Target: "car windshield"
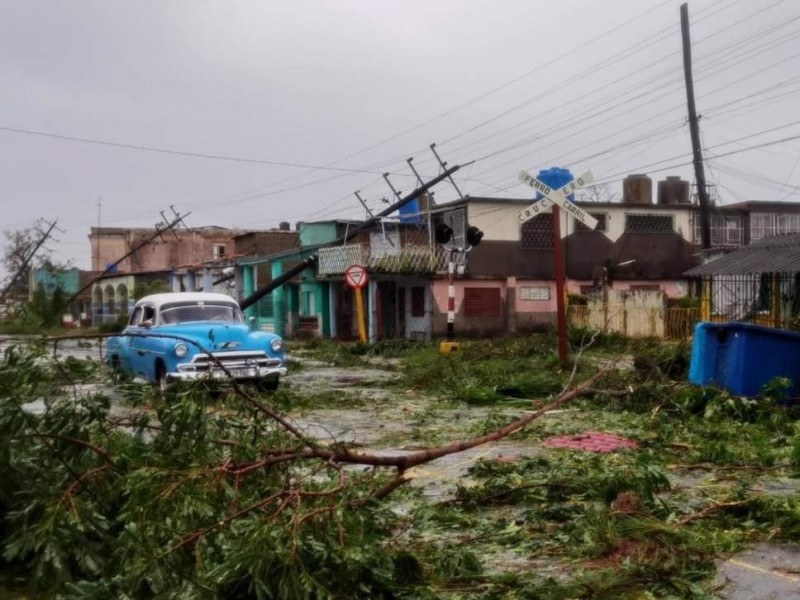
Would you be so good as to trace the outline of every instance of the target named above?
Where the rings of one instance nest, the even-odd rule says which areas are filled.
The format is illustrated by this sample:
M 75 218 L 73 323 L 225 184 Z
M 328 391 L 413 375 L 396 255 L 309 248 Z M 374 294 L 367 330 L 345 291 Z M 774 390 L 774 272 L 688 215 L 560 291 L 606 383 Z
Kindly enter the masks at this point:
M 239 323 L 243 322 L 242 314 L 238 306 L 229 304 L 197 303 L 190 304 L 178 304 L 166 305 L 161 309 L 160 320 L 162 324 L 172 324 L 199 321 L 208 321 L 231 322 Z

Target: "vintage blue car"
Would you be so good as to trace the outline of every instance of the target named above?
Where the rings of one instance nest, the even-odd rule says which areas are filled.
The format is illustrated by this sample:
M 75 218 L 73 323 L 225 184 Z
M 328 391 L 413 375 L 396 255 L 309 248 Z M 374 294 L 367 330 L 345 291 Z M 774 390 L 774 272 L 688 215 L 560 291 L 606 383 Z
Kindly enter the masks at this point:
M 270 333 L 250 330 L 236 301 L 227 295 L 212 293 L 189 292 L 153 294 L 142 298 L 135 305 L 126 328 L 118 335 L 108 339 L 106 345 L 107 361 L 111 367 L 158 384 L 163 390 L 170 381 L 188 381 L 195 380 L 251 382 L 266 390 L 277 389 L 280 376 L 286 374 L 284 343 L 280 336 Z

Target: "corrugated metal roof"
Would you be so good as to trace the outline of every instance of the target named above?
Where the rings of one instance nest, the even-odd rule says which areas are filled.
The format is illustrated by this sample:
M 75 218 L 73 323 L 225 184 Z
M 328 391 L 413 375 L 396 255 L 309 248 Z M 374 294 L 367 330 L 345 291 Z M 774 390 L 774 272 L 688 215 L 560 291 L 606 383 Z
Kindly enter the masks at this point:
M 785 234 L 763 238 L 710 262 L 687 271 L 685 275 L 691 277 L 710 275 L 736 275 L 770 273 L 795 273 L 800 272 L 800 234 Z

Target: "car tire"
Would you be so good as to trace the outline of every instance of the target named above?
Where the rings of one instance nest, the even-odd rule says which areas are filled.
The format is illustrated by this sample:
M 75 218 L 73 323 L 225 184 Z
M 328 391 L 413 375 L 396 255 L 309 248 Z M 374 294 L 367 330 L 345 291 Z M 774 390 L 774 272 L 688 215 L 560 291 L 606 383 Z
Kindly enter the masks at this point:
M 155 385 L 159 391 L 163 394 L 167 392 L 168 386 L 168 382 L 166 368 L 164 364 L 160 360 L 156 362 L 155 373 L 156 374 L 155 381 Z
M 272 378 L 264 379 L 258 382 L 257 385 L 258 389 L 263 392 L 274 391 L 278 389 L 279 383 L 279 378 L 275 377 Z

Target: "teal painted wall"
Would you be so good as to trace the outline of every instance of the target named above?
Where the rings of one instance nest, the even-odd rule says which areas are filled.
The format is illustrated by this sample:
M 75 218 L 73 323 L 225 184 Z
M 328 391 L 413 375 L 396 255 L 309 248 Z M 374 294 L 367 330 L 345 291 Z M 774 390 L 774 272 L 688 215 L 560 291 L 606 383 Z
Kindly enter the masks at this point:
M 316 281 L 314 268 L 309 268 L 302 273 L 300 285 L 288 283 L 274 290 L 253 306 L 249 307 L 245 312 L 248 317 L 256 317 L 255 328 L 270 330 L 282 336 L 286 335 L 286 328 L 289 314 L 296 315 L 322 315 L 323 335 L 329 336 L 331 331 L 330 314 L 329 283 Z M 298 230 L 301 246 L 296 256 L 306 256 L 302 252 L 302 247 L 329 243 L 339 237 L 336 222 L 300 223 Z M 270 264 L 272 279 L 276 278 L 284 272 L 284 262 L 280 259 L 269 261 L 263 261 L 243 259 L 239 263 L 242 269 L 244 297 L 250 295 L 255 289 L 255 279 L 253 270 L 256 264 Z M 313 295 L 313 307 L 308 300 L 311 296 L 310 291 Z
M 79 290 L 80 284 L 80 275 L 78 267 L 66 270 L 61 270 L 53 273 L 43 268 L 38 268 L 34 274 L 34 280 L 37 288 L 39 284 L 43 285 L 46 294 L 50 295 L 55 291 L 56 287 L 60 287 L 65 294 L 70 295 L 74 294 Z
M 327 243 L 337 239 L 337 224 L 334 222 L 320 222 L 318 223 L 302 223 L 299 227 L 300 247 Z
M 273 308 L 273 315 L 274 333 L 284 337 L 287 318 L 287 293 L 286 286 L 284 285 L 275 289 L 271 292 Z M 273 280 L 282 275 L 284 268 L 283 262 L 276 261 L 271 264 L 272 278 Z
M 330 305 L 329 290 L 330 284 L 327 282 L 320 282 L 318 285 L 318 291 L 315 296 L 317 304 L 317 314 L 322 314 L 322 333 L 323 337 L 331 337 L 330 314 Z
M 254 266 L 247 265 L 242 268 L 243 292 L 244 297 L 247 297 L 254 292 Z M 244 310 L 246 318 L 255 317 L 256 313 L 255 307 L 251 306 Z

